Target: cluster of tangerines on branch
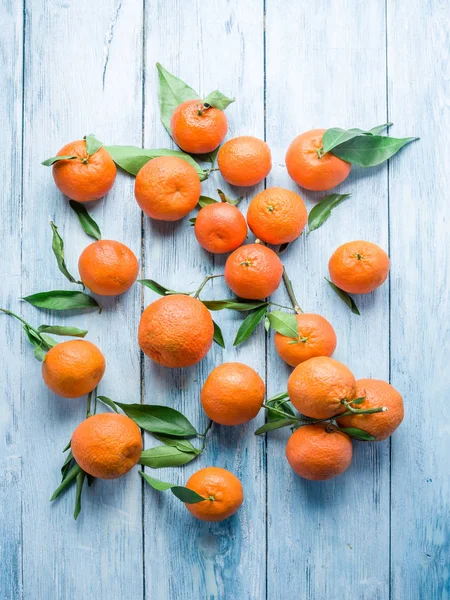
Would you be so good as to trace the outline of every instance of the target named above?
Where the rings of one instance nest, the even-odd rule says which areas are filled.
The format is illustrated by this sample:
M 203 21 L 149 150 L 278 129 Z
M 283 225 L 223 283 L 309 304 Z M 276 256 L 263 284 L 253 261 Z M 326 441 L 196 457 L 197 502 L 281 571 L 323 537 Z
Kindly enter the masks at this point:
M 94 297 L 85 293 L 85 287 L 100 297 L 125 293 L 137 280 L 139 264 L 132 250 L 119 241 L 101 240 L 101 230 L 84 205 L 100 199 L 112 188 L 116 177 L 116 165 L 135 176 L 135 198 L 142 211 L 152 219 L 171 221 L 180 220 L 199 205 L 200 211 L 191 221 L 196 239 L 203 248 L 214 254 L 229 253 L 223 273 L 208 276 L 194 292 L 172 290 L 149 278 L 138 281 L 162 296 L 143 311 L 138 328 L 138 344 L 147 357 L 167 368 L 189 367 L 204 359 L 214 341 L 224 347 L 223 334 L 210 313 L 226 309 L 248 312 L 236 335 L 234 345 L 244 342 L 261 322 L 275 332 L 274 343 L 279 356 L 293 368 L 285 391 L 265 401 L 265 383 L 252 367 L 234 361 L 214 367 L 201 388 L 200 402 L 210 421 L 204 432 L 199 432 L 184 415 L 168 406 L 119 403 L 97 393 L 106 369 L 105 357 L 97 346 L 83 339 L 88 332 L 74 327 L 51 325 L 32 326 L 10 310 L 1 309 L 21 322 L 37 358 L 42 361 L 42 377 L 48 388 L 61 397 L 75 398 L 87 395 L 86 419 L 73 431 L 62 470 L 62 479 L 52 501 L 76 482 L 75 518 L 80 513 L 83 482 L 120 477 L 138 463 L 153 468 L 183 465 L 203 453 L 211 425 L 237 426 L 252 420 L 264 407 L 267 419 L 256 435 L 287 426 L 293 430 L 286 447 L 286 456 L 295 473 L 309 480 L 325 480 L 346 471 L 352 459 L 352 440 L 379 441 L 389 437 L 403 419 L 403 398 L 389 383 L 373 379 L 356 380 L 348 367 L 332 358 L 338 340 L 333 327 L 322 315 L 302 312 L 279 255 L 306 229 L 316 230 L 349 194 L 329 194 L 308 213 L 300 194 L 285 188 L 271 187 L 253 196 L 245 218 L 235 201 L 218 189 L 219 200 L 201 195 L 201 182 L 217 170 L 231 186 L 254 186 L 267 178 L 272 166 L 271 150 L 265 141 L 249 136 L 239 136 L 222 143 L 229 129 L 225 110 L 232 100 L 216 90 L 202 99 L 198 93 L 158 64 L 160 109 L 163 124 L 181 150 L 139 148 L 132 146 L 106 146 L 92 135 L 64 146 L 57 155 L 42 164 L 52 167 L 56 186 L 67 196 L 85 232 L 96 240 L 83 251 L 79 259 L 79 281 L 70 273 L 65 262 L 64 243 L 53 221 L 52 247 L 60 271 L 72 283 L 84 289 L 37 292 L 23 298 L 35 307 L 59 311 L 100 307 Z M 388 124 L 368 130 L 337 128 L 307 131 L 295 138 L 285 154 L 288 173 L 298 185 L 308 190 L 328 191 L 346 180 L 353 164 L 365 167 L 381 164 L 414 138 L 395 139 L 381 134 Z M 208 467 L 195 473 L 183 488 L 140 473 L 157 491 L 171 490 L 198 519 L 221 520 L 233 514 L 243 502 L 242 484 L 234 474 L 217 467 Z M 367 294 L 381 285 L 389 274 L 389 257 L 377 244 L 359 240 L 340 245 L 329 260 L 330 285 L 355 313 L 359 313 L 351 294 Z M 222 276 L 235 297 L 219 300 L 205 300 L 200 297 L 209 280 Z M 293 308 L 269 301 L 283 279 Z M 140 428 L 152 434 L 162 445 L 143 450 Z M 58 343 L 52 335 L 80 338 Z M 97 413 L 98 402 L 105 404 L 112 412 Z M 256 237 L 256 242 L 245 244 L 249 228 Z

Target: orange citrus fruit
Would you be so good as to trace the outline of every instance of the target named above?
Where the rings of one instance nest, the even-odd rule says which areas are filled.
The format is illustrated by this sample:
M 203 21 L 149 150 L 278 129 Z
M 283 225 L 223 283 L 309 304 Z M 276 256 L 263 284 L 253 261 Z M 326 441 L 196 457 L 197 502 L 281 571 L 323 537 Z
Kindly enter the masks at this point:
M 120 477 L 127 473 L 139 460 L 143 446 L 140 430 L 136 423 L 127 416 L 114 413 L 100 413 L 92 416 L 83 421 L 74 431 L 71 441 L 71 450 L 76 461 L 83 471 L 94 477 L 102 479 L 112 479 Z
M 286 448 L 286 454 L 289 464 L 297 475 L 309 480 L 327 480 L 342 474 L 350 465 L 352 458 L 352 443 L 349 437 L 343 433 L 332 429 L 328 432 L 325 424 L 315 424 L 301 427 L 294 432 L 289 439 Z
M 337 248 L 330 258 L 328 265 L 331 279 L 334 284 L 348 293 L 359 294 L 363 294 L 371 292 L 384 283 L 388 276 L 390 265 L 390 261 L 388 256 L 384 250 L 374 243 L 359 240 L 346 243 Z
M 232 251 L 239 247 L 244 241 L 247 235 L 247 225 L 244 217 L 238 208 L 226 202 L 221 202 L 214 204 L 206 205 L 200 210 L 197 216 L 194 227 L 194 232 L 197 240 L 202 247 L 208 251 L 217 254 L 227 253 Z
M 278 187 L 272 187 L 265 190 L 256 195 L 250 203 L 247 214 L 247 221 L 250 228 L 256 237 L 269 244 L 282 244 L 293 241 L 301 235 L 308 218 L 306 207 L 301 197 L 293 191 Z
M 355 427 L 361 429 L 374 436 L 376 441 L 381 441 L 386 439 L 395 431 L 402 421 L 404 416 L 404 409 L 402 397 L 398 391 L 388 383 L 382 380 L 370 379 L 361 379 L 356 381 L 356 398 L 366 397 L 364 402 L 354 407 L 358 409 L 369 409 L 379 407 L 386 407 L 388 411 L 370 414 L 357 414 L 339 418 L 337 421 L 340 427 Z
M 150 160 L 138 172 L 135 182 L 135 196 L 138 204 L 145 214 L 154 219 L 166 221 L 175 221 L 181 219 L 197 205 L 201 191 L 201 184 L 197 173 L 193 166 L 181 158 L 174 156 L 164 156 Z
M 236 362 L 230 362 L 220 365 L 211 371 L 202 388 L 200 397 L 202 406 L 207 416 L 215 422 L 224 425 L 238 425 L 249 421 L 256 417 L 264 401 L 265 389 L 265 384 L 256 371 L 247 365 Z
M 328 418 L 345 411 L 345 407 L 340 401 L 345 400 L 350 401 L 355 398 L 356 387 L 355 378 L 349 369 L 343 363 L 328 357 L 322 356 L 309 359 L 295 367 L 288 380 L 288 393 L 292 403 L 298 411 L 306 416 L 317 419 Z
M 323 191 L 330 190 L 344 181 L 349 175 L 351 168 L 351 164 L 335 156 L 329 152 L 319 158 L 318 151 L 322 146 L 322 137 L 326 130 L 324 129 L 315 129 L 303 133 L 294 139 L 288 149 L 286 156 L 286 165 L 289 175 L 297 184 L 306 189 L 314 191 Z
M 239 479 L 232 473 L 228 470 L 216 467 L 206 467 L 193 474 L 186 483 L 186 487 L 194 491 L 205 498 L 205 500 L 194 504 L 186 504 L 186 507 L 193 516 L 202 521 L 222 521 L 233 515 L 243 503 L 244 497 L 242 485 Z
M 87 340 L 72 340 L 59 343 L 50 349 L 46 354 L 42 364 L 42 376 L 47 387 L 57 395 L 68 398 L 76 398 L 84 395 L 95 389 L 103 377 L 106 365 L 104 357 L 99 348 Z
M 206 105 L 200 100 L 189 100 L 180 104 L 175 110 L 171 118 L 171 125 L 172 137 L 180 148 L 186 152 L 196 154 L 202 154 L 214 151 L 220 144 L 226 135 L 228 128 L 227 118 L 225 114 L 222 110 Z
M 245 187 L 255 185 L 262 181 L 270 172 L 272 165 L 271 154 L 269 146 L 263 141 L 255 137 L 249 136 L 240 136 L 227 141 L 220 149 L 217 157 L 219 169 L 223 178 L 232 185 Z
M 138 342 L 143 352 L 154 361 L 161 365 L 172 368 L 189 366 L 197 363 L 205 357 L 213 342 L 214 326 L 210 313 L 200 301 L 189 296 L 178 294 L 174 294 L 157 300 L 149 305 L 142 314 L 138 332 Z
M 110 296 L 120 294 L 128 290 L 137 278 L 139 267 L 137 259 L 133 252 L 125 245 L 117 241 L 105 240 L 99 240 L 86 247 L 80 256 L 78 266 L 81 279 L 84 285 L 96 294 Z
M 239 297 L 246 299 L 262 299 L 272 294 L 278 287 L 281 281 L 283 270 L 283 266 L 277 254 L 272 250 L 261 244 L 248 244 L 240 247 L 231 254 L 226 261 L 224 273 L 225 280 L 229 288 Z
M 91 201 L 98 200 L 108 193 L 114 183 L 116 175 L 116 166 L 108 152 L 103 147 L 89 157 L 86 151 L 86 140 L 80 140 L 69 143 L 58 152 L 57 156 L 77 156 L 73 159 L 61 160 L 55 163 L 52 170 L 55 183 L 62 193 L 74 200 L 82 203 Z
M 304 313 L 295 315 L 298 326 L 299 338 L 293 338 L 285 336 L 277 332 L 274 339 L 276 349 L 280 357 L 288 364 L 294 367 L 303 362 L 311 358 L 321 356 L 332 356 L 337 344 L 336 334 L 332 326 L 325 318 L 320 315 L 311 313 Z

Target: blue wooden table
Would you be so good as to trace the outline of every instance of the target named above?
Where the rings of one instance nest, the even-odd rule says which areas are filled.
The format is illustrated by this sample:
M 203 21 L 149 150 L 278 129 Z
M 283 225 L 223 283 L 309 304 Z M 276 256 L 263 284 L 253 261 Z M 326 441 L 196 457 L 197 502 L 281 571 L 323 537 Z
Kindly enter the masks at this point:
M 72 140 L 91 132 L 106 143 L 174 147 L 158 118 L 156 61 L 203 93 L 218 89 L 237 100 L 227 111 L 230 136 L 249 134 L 266 139 L 273 153 L 273 169 L 265 184 L 297 189 L 287 174 L 283 157 L 294 136 L 313 127 L 369 127 L 392 120 L 391 135 L 422 137 L 385 165 L 369 170 L 355 169 L 338 191 L 353 193 L 324 226 L 297 241 L 283 256 L 303 309 L 321 313 L 333 323 L 339 339 L 335 357 L 348 365 L 357 376 L 389 380 L 404 395 L 406 418 L 392 439 L 378 444 L 355 443 L 353 464 L 343 476 L 328 482 L 308 482 L 295 476 L 284 459 L 286 429 L 264 438 L 252 434 L 265 417 L 236 428 L 214 427 L 206 452 L 191 465 L 151 473 L 164 480 L 182 483 L 201 466 L 214 465 L 230 468 L 245 484 L 245 504 L 235 517 L 214 525 L 195 521 L 174 496 L 154 492 L 140 480 L 137 468 L 121 480 L 98 482 L 84 493 L 82 514 L 74 523 L 72 493 L 51 505 L 48 499 L 58 483 L 63 448 L 85 412 L 85 401 L 58 398 L 44 387 L 38 363 L 17 322 L 1 316 L 1 368 L 3 387 L 0 432 L 0 598 L 7 600 L 137 599 L 156 600 L 284 600 L 289 597 L 316 600 L 430 600 L 448 598 L 448 420 L 449 298 L 446 284 L 449 273 L 450 107 L 449 66 L 450 12 L 447 0 L 318 0 L 255 0 L 216 2 L 169 0 L 47 0 L 1 0 L 1 216 L 1 304 L 23 315 L 28 321 L 78 325 L 89 330 L 88 338 L 100 346 L 108 362 L 100 392 L 119 401 L 168 404 L 182 411 L 201 429 L 207 422 L 199 404 L 199 389 L 210 369 L 224 361 L 237 360 L 253 366 L 266 379 L 268 396 L 284 390 L 290 370 L 275 354 L 272 337 L 260 329 L 248 342 L 234 349 L 232 344 L 241 316 L 223 312 L 216 317 L 226 337 L 226 351 L 215 346 L 205 361 L 190 369 L 168 371 L 141 357 L 135 337 L 140 312 L 156 295 L 136 285 L 125 295 L 101 301 L 104 312 L 64 316 L 44 313 L 20 301 L 22 295 L 66 286 L 51 253 L 50 218 L 56 222 L 65 241 L 68 266 L 75 272 L 79 254 L 89 242 L 41 161 Z M 172 225 L 143 218 L 133 197 L 133 178 L 120 172 L 112 192 L 91 210 L 105 237 L 125 242 L 139 255 L 142 274 L 170 286 L 198 284 L 206 274 L 222 272 L 225 258 L 210 256 L 197 245 L 187 218 Z M 325 283 L 328 258 L 339 244 L 354 239 L 368 239 L 388 250 L 392 261 L 390 280 L 374 293 L 357 299 L 362 316 L 354 316 Z M 202 186 L 204 194 L 213 195 L 217 187 L 247 200 L 264 187 L 233 191 L 216 172 Z M 219 298 L 229 293 L 220 279 L 213 280 L 206 297 Z M 320 196 L 300 191 L 310 208 Z M 272 299 L 286 305 L 287 295 L 282 287 Z

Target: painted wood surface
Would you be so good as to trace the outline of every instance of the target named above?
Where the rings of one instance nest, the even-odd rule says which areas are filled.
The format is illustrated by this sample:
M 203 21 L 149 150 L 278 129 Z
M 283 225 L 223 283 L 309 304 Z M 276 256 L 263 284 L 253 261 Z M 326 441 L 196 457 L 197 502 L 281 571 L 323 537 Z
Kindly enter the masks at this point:
M 187 3 L 180 0 L 27 1 L 0 1 L 2 84 L 0 91 L 2 181 L 0 214 L 2 303 L 31 321 L 85 326 L 107 357 L 107 371 L 100 392 L 121 401 L 168 404 L 184 412 L 200 430 L 207 423 L 199 404 L 199 388 L 211 369 L 222 361 L 237 360 L 250 364 L 267 380 L 268 395 L 284 390 L 289 371 L 273 350 L 272 336 L 262 330 L 237 349 L 231 346 L 242 316 L 223 312 L 213 315 L 224 331 L 227 350 L 215 346 L 206 359 L 195 368 L 171 371 L 157 367 L 139 354 L 135 336 L 140 312 L 156 295 L 135 285 L 128 294 L 102 302 L 103 313 L 65 316 L 43 312 L 18 301 L 24 294 L 52 288 L 69 289 L 51 254 L 50 218 L 56 222 L 64 239 L 68 266 L 75 273 L 79 252 L 90 243 L 41 162 L 68 141 L 93 131 L 105 143 L 174 147 L 159 120 L 155 62 L 159 61 L 203 94 L 218 88 L 237 100 L 227 111 L 230 137 L 248 133 L 268 140 L 275 164 L 265 184 L 297 189 L 286 173 L 283 156 L 296 134 L 313 127 L 369 126 L 393 120 L 392 135 L 421 135 L 420 140 L 382 167 L 365 171 L 356 168 L 339 190 L 353 194 L 321 228 L 295 242 L 282 257 L 304 310 L 322 313 L 335 325 L 339 341 L 335 357 L 349 365 L 356 375 L 388 379 L 405 395 L 406 421 L 391 440 L 378 444 L 355 443 L 353 464 L 345 475 L 328 483 L 310 483 L 293 476 L 283 456 L 287 431 L 257 438 L 252 433 L 264 418 L 235 429 L 214 427 L 205 453 L 191 465 L 152 473 L 163 479 L 183 483 L 197 468 L 213 464 L 231 469 L 243 480 L 247 501 L 235 517 L 218 525 L 196 522 L 173 496 L 159 495 L 141 483 L 136 469 L 122 480 L 96 483 L 83 494 L 83 511 L 75 523 L 70 494 L 50 506 L 49 497 L 58 483 L 61 452 L 85 412 L 84 401 L 58 399 L 40 382 L 39 367 L 16 322 L 1 315 L 3 348 L 0 358 L 5 389 L 0 420 L 0 515 L 0 598 L 35 600 L 72 598 L 278 600 L 293 596 L 311 599 L 439 599 L 448 597 L 448 431 L 446 406 L 449 304 L 445 281 L 449 271 L 448 222 L 449 87 L 447 74 L 450 15 L 445 1 L 329 0 L 318 3 L 270 0 Z M 162 225 L 143 218 L 133 198 L 133 179 L 120 172 L 112 192 L 92 210 L 105 238 L 122 240 L 140 256 L 142 276 L 191 289 L 207 274 L 223 271 L 224 257 L 212 257 L 198 247 L 187 219 Z M 392 262 L 390 283 L 358 301 L 362 317 L 353 316 L 325 284 L 328 257 L 341 242 L 359 238 L 372 240 L 389 250 Z M 217 172 L 202 184 L 203 194 L 214 195 L 217 186 L 235 196 L 244 195 L 242 211 L 261 186 L 244 190 L 228 187 Z M 226 297 L 229 293 L 219 278 L 205 289 L 204 298 Z M 300 191 L 309 208 L 321 196 Z M 287 294 L 280 288 L 273 299 L 287 305 Z

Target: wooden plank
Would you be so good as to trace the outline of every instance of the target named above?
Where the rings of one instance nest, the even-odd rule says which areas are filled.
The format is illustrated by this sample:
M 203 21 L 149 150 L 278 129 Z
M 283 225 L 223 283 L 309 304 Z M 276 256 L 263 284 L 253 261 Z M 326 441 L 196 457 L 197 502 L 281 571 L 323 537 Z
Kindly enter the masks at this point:
M 56 222 L 65 241 L 67 264 L 75 273 L 79 254 L 91 241 L 80 228 L 75 215 L 54 185 L 50 171 L 39 164 L 41 160 L 52 155 L 65 143 L 93 131 L 103 142 L 139 144 L 141 139 L 142 33 L 142 6 L 138 3 L 105 2 L 97 3 L 82 0 L 76 3 L 28 1 L 26 16 L 23 267 L 25 274 L 23 292 L 70 287 L 59 272 L 51 252 L 50 217 Z M 58 483 L 63 448 L 85 413 L 85 399 L 66 400 L 49 393 L 39 377 L 40 368 L 27 347 L 22 359 L 23 402 L 21 415 L 24 492 L 23 518 L 24 540 L 24 598 L 134 598 L 142 596 L 142 557 L 141 484 L 137 469 L 122 479 L 108 482 L 98 481 L 83 493 L 83 510 L 77 522 L 73 522 L 74 489 L 51 506 L 48 499 Z M 139 354 L 134 334 L 139 313 L 140 288 L 136 285 L 130 292 L 118 298 L 102 299 L 103 312 L 63 317 L 22 305 L 21 312 L 32 322 L 68 323 L 89 329 L 88 339 L 98 344 L 106 356 L 108 370 L 100 386 L 101 393 L 123 401 L 139 401 L 140 389 Z M 119 239 L 140 255 L 140 214 L 132 199 L 133 179 L 119 173 L 112 192 L 91 210 L 106 239 Z
M 378 444 L 354 443 L 354 461 L 345 475 L 328 482 L 309 482 L 298 477 L 292 472 L 283 454 L 289 431 L 284 430 L 268 436 L 268 599 L 282 599 L 294 595 L 307 599 L 328 598 L 388 599 L 389 592 L 389 442 Z M 290 3 L 288 11 L 281 0 L 267 0 L 266 30 L 267 140 L 275 157 L 275 166 L 267 182 L 267 186 L 280 185 L 298 191 L 310 207 L 327 193 L 312 194 L 298 188 L 290 179 L 284 166 L 285 153 L 293 137 L 315 127 L 350 126 L 371 127 L 386 120 L 385 85 L 385 19 L 383 2 L 360 3 L 352 0 L 315 3 Z M 334 325 L 339 341 L 334 357 L 349 366 L 357 377 L 374 377 L 387 380 L 389 375 L 389 354 L 388 284 L 368 296 L 356 298 L 362 315 L 354 316 L 325 283 L 328 260 L 337 246 L 353 239 L 367 239 L 387 248 L 388 216 L 386 167 L 365 171 L 356 168 L 338 190 L 352 193 L 352 198 L 341 205 L 321 228 L 295 242 L 282 257 L 294 284 L 300 304 L 305 310 L 322 314 Z M 268 344 L 268 394 L 284 391 L 291 369 L 284 365 L 274 350 L 271 334 Z M 286 293 L 280 290 L 273 298 L 284 304 L 288 302 Z
M 147 489 L 145 497 L 145 537 L 146 597 L 162 599 L 222 598 L 245 600 L 265 597 L 265 504 L 264 441 L 252 436 L 255 423 L 234 428 L 214 426 L 204 455 L 186 467 L 150 472 L 164 480 L 185 483 L 191 473 L 209 464 L 229 468 L 243 481 L 246 502 L 236 516 L 221 523 L 211 524 L 195 521 L 176 499 Z M 247 133 L 263 137 L 263 12 L 260 0 L 238 3 L 213 3 L 206 6 L 197 3 L 195 7 L 182 2 L 167 3 L 162 1 L 147 3 L 146 26 L 146 92 L 145 143 L 147 147 L 167 147 L 171 143 L 159 120 L 155 61 L 160 62 L 204 95 L 217 88 L 225 94 L 236 97 L 236 103 L 228 107 L 229 138 Z M 199 403 L 200 387 L 211 369 L 224 361 L 237 360 L 251 365 L 264 376 L 264 335 L 262 331 L 250 342 L 235 350 L 232 345 L 241 317 L 232 314 L 216 313 L 214 317 L 222 327 L 227 347 L 223 353 L 216 345 L 206 359 L 198 366 L 182 370 L 161 369 L 144 358 L 145 401 L 170 405 L 187 414 L 194 424 L 204 428 L 207 422 Z M 175 224 L 152 222 L 145 217 L 145 274 L 164 283 L 182 289 L 194 289 L 207 273 L 222 273 L 225 257 L 211 257 L 198 246 L 187 218 Z M 202 187 L 203 193 L 213 196 L 218 186 L 234 195 L 250 195 L 262 187 L 245 191 L 228 188 L 216 172 Z M 231 295 L 221 280 L 215 280 L 205 291 L 204 298 L 218 298 Z M 155 299 L 155 295 L 146 291 L 145 304 Z
M 448 505 L 449 492 L 448 467 L 449 446 L 446 420 L 450 342 L 448 316 L 450 308 L 446 283 L 450 270 L 448 211 L 448 194 L 450 178 L 445 158 L 450 150 L 447 132 L 450 127 L 450 90 L 445 73 L 448 66 L 448 38 L 450 30 L 450 16 L 447 2 L 411 2 L 407 7 L 398 2 L 388 1 L 388 31 L 389 114 L 395 124 L 390 134 L 400 137 L 407 135 L 421 136 L 420 141 L 405 149 L 402 156 L 391 160 L 389 168 L 389 187 L 391 203 L 390 240 L 392 263 L 391 279 L 394 283 L 391 296 L 391 383 L 403 394 L 405 403 L 405 421 L 392 441 L 391 520 L 391 556 L 392 598 L 444 598 L 448 593 L 447 569 L 449 532 Z
M 22 127 L 22 109 L 23 23 L 22 6 L 15 2 L 3 2 L 0 8 L 0 21 L 2 25 L 0 37 L 3 83 L 0 87 L 0 117 L 5 126 L 0 129 L 0 142 L 3 149 L 0 165 L 0 175 L 2 183 L 0 191 L 0 232 L 1 246 L 0 275 L 2 283 L 2 299 L 0 305 L 3 309 L 17 307 L 17 298 L 20 293 L 21 260 L 21 233 Z M 7 315 L 0 314 L 3 336 L 4 350 L 0 354 L 0 368 L 3 375 L 4 390 L 0 420 L 0 468 L 2 475 L 0 487 L 0 502 L 2 517 L 0 540 L 0 588 L 6 600 L 22 599 L 22 581 L 21 464 L 21 430 L 20 426 L 21 404 L 21 381 L 18 375 L 17 361 L 21 352 L 22 334 L 19 323 Z

